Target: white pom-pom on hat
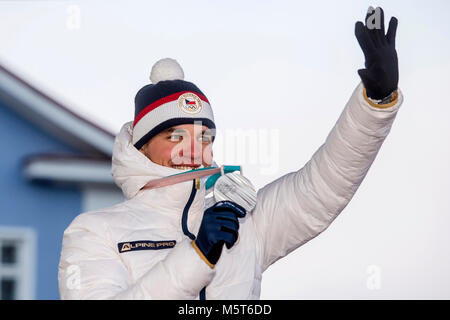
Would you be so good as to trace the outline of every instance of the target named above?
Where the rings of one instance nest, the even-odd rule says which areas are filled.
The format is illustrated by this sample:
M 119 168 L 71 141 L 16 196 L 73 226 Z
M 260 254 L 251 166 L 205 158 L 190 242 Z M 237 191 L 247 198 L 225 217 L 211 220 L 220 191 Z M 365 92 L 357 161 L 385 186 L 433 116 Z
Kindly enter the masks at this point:
M 170 80 L 184 80 L 184 73 L 182 68 L 178 62 L 174 59 L 170 58 L 165 58 L 156 62 L 153 66 L 151 72 L 150 79 L 153 84 L 156 84 L 161 81 Z

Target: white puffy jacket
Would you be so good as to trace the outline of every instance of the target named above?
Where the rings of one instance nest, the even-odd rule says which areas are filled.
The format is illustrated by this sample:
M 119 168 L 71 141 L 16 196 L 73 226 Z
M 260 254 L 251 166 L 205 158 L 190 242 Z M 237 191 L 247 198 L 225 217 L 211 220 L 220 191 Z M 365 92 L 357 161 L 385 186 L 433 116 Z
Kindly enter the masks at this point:
M 112 163 L 112 172 L 116 182 L 122 189 L 128 200 L 115 206 L 79 214 L 65 231 L 58 275 L 60 295 L 62 299 L 199 299 L 202 288 L 206 287 L 206 299 L 259 299 L 262 273 L 273 263 L 324 231 L 349 202 L 368 171 L 390 129 L 403 98 L 399 89 L 397 99 L 386 108 L 377 108 L 366 99 L 361 82 L 355 90 L 336 124 L 324 143 L 302 169 L 286 174 L 257 191 L 257 207 L 240 220 L 239 240 L 230 250 L 225 247 L 215 268 L 210 268 L 194 249 L 188 234 L 197 235 L 205 207 L 205 191 L 204 182 L 197 191 L 189 181 L 157 189 L 141 191 L 141 187 L 151 180 L 179 173 L 180 170 L 153 164 L 131 144 L 132 122 L 125 124 L 115 140 Z

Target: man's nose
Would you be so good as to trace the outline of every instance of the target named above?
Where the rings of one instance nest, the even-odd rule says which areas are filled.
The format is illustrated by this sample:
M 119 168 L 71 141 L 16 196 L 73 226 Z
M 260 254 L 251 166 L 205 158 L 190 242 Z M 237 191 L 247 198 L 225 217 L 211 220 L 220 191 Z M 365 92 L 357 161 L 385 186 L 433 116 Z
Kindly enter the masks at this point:
M 187 160 L 190 159 L 192 164 L 201 164 L 202 162 L 202 145 L 200 142 L 193 138 L 189 139 L 191 140 L 186 139 L 185 143 L 182 149 L 182 157 Z

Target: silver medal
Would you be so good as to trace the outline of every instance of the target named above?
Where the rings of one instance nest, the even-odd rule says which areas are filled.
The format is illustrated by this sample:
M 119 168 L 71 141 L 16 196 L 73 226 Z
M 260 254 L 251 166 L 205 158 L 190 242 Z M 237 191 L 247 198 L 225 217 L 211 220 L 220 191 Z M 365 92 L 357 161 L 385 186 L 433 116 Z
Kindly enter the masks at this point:
M 248 212 L 252 211 L 256 205 L 257 199 L 257 194 L 256 190 L 250 181 L 245 177 L 237 171 L 236 171 L 221 175 L 217 180 L 214 185 L 214 189 L 213 193 L 215 202 L 227 200 L 234 202 L 240 205 Z

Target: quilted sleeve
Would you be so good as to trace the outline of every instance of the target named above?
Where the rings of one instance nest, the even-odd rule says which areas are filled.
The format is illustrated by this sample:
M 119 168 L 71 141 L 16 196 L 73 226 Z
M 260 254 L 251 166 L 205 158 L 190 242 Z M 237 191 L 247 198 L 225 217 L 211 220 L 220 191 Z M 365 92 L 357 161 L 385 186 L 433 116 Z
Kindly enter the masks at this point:
M 276 261 L 324 231 L 346 206 L 353 196 L 367 173 L 390 130 L 399 108 L 403 101 L 403 96 L 399 88 L 394 102 L 384 108 L 378 108 L 365 97 L 363 84 L 361 82 L 354 91 L 335 125 L 327 137 L 325 143 L 319 147 L 310 160 L 298 171 L 289 173 L 268 184 L 258 191 L 257 198 L 257 205 L 253 212 L 253 216 L 261 251 L 261 263 L 263 270 Z

